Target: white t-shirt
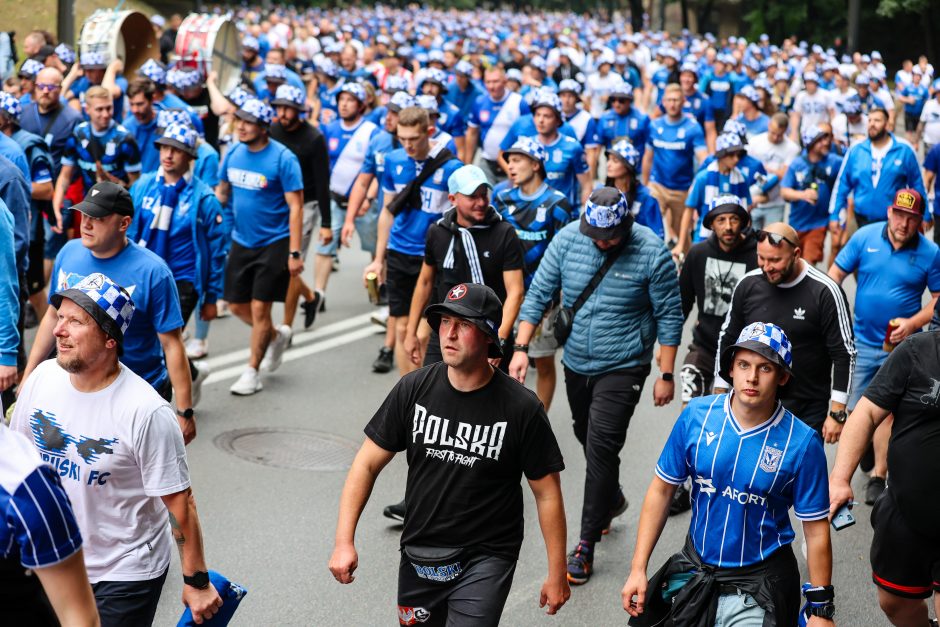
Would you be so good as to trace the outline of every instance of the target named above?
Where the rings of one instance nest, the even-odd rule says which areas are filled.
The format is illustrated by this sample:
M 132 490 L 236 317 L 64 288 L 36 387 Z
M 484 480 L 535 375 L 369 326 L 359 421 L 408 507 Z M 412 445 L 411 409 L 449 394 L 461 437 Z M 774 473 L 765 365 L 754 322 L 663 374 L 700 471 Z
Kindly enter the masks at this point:
M 612 89 L 622 84 L 624 80 L 617 72 L 610 71 L 606 76 L 602 76 L 598 73 L 591 74 L 587 80 L 585 94 L 590 97 L 590 114 L 596 119 L 601 117 L 607 108 L 607 104 L 604 97 L 609 95 Z
M 881 148 L 877 147 L 873 144 L 871 145 L 872 163 L 872 183 L 873 187 L 877 187 L 883 167 L 883 161 L 887 153 L 894 143 L 893 139 L 889 139 Z
M 820 89 L 817 89 L 816 93 L 812 94 L 805 90 L 799 92 L 794 101 L 793 110 L 799 113 L 800 117 L 800 127 L 799 131 L 801 135 L 807 129 L 818 126 L 820 122 L 829 122 L 829 109 L 832 105 L 832 101 L 828 91 Z
M 800 147 L 786 136 L 781 143 L 775 144 L 770 141 L 767 132 L 757 135 L 748 142 L 747 149 L 748 154 L 762 163 L 770 176 L 781 168 L 789 165 L 800 152 Z M 779 183 L 768 193 L 768 201 L 761 206 L 781 205 L 783 202 L 780 198 L 780 187 Z
M 932 146 L 940 143 L 940 103 L 935 96 L 926 102 L 921 114 L 920 121 L 924 123 L 924 130 L 923 139 L 925 143 Z
M 159 577 L 169 565 L 172 540 L 166 508 L 160 497 L 183 491 L 191 486 L 183 438 L 173 410 L 146 381 L 122 365 L 120 374 L 107 388 L 91 393 L 78 392 L 72 385 L 68 373 L 52 359 L 38 366 L 22 388 L 10 427 L 29 437 L 39 450 L 41 457 L 55 468 L 70 499 L 84 540 L 84 555 L 90 581 L 143 581 Z
M 832 123 L 834 139 L 839 142 L 849 147 L 854 146 L 868 138 L 867 121 L 867 115 L 862 114 L 857 123 L 851 123 L 843 112 L 834 117 Z

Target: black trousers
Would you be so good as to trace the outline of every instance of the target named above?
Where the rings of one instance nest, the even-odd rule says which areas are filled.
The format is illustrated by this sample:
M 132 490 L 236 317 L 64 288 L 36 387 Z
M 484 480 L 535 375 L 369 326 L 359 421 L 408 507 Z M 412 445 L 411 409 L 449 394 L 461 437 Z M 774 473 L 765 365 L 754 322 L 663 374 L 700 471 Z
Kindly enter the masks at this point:
M 817 399 L 792 399 L 782 398 L 781 400 L 785 408 L 807 425 L 813 428 L 818 433 L 822 436 L 822 428 L 825 421 L 828 416 L 829 408 L 829 398 Z
M 618 499 L 619 482 L 620 452 L 624 445 L 628 426 L 651 368 L 646 365 L 591 376 L 583 375 L 565 367 L 565 381 L 569 405 L 572 413 L 574 433 L 583 448 L 586 461 L 586 471 L 581 521 L 580 539 L 595 542 L 599 541 L 603 530 L 610 523 L 610 512 Z

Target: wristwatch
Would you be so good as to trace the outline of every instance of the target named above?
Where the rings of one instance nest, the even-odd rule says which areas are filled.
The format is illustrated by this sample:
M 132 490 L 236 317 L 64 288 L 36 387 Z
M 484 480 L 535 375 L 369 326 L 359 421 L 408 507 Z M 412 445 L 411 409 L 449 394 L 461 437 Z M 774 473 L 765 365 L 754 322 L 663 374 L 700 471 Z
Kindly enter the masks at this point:
M 295 251 L 290 251 L 289 254 L 290 258 L 297 260 L 301 259 L 302 253 L 298 250 L 293 250 Z
M 514 344 L 513 347 L 513 351 L 516 352 L 526 353 L 527 354 L 529 349 L 529 345 L 527 344 Z
M 662 380 L 668 382 L 673 382 L 674 380 L 674 374 L 671 372 L 665 372 L 660 375 Z
M 210 583 L 208 572 L 202 571 L 197 571 L 191 576 L 183 576 L 184 585 L 185 584 L 198 589 L 205 589 L 209 587 Z
M 176 412 L 179 417 L 190 420 L 194 417 L 194 412 L 193 408 L 189 408 L 184 410 L 177 409 Z
M 845 409 L 837 411 L 830 411 L 829 416 L 839 424 L 845 424 L 848 415 Z
M 814 605 L 810 604 L 806 611 L 811 615 L 830 620 L 834 619 L 835 611 L 835 606 L 831 601 L 822 605 Z

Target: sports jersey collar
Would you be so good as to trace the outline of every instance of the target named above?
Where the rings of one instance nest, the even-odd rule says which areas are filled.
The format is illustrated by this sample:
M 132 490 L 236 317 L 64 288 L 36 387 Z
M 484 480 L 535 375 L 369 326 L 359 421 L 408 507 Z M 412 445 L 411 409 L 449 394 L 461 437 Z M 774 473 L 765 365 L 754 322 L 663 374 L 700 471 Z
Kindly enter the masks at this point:
M 112 129 L 116 127 L 116 123 L 113 119 L 109 122 L 109 126 L 104 130 L 99 132 L 94 127 L 89 121 L 88 126 L 89 132 L 96 137 L 103 137 L 109 133 Z
M 543 182 L 538 189 L 531 195 L 527 195 L 522 192 L 520 186 L 519 191 L 519 195 L 520 199 L 527 201 L 532 201 L 537 199 L 544 194 L 548 187 L 547 183 Z
M 797 278 L 790 282 L 786 283 L 781 283 L 777 285 L 777 287 L 784 288 L 790 288 L 795 286 L 799 284 L 807 274 L 809 270 L 809 265 L 805 262 L 803 262 L 803 269 L 797 277 Z
M 914 237 L 897 250 L 895 250 L 891 241 L 888 235 L 888 226 L 886 222 L 881 232 L 881 237 L 887 242 L 892 253 L 896 252 L 900 252 L 904 250 L 917 250 L 921 237 L 920 233 L 916 233 Z
M 782 404 L 778 399 L 775 409 L 767 420 L 749 429 L 743 429 L 735 417 L 731 408 L 731 400 L 734 393 L 733 390 L 726 395 L 724 406 L 727 416 L 736 434 L 740 437 L 746 437 L 770 428 L 780 422 L 785 414 L 785 410 Z

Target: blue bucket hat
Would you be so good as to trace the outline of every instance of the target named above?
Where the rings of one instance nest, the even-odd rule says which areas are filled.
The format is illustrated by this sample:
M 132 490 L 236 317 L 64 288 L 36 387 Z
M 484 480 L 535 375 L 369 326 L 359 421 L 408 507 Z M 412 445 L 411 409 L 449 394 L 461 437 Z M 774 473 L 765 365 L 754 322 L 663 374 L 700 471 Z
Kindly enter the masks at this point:
M 715 158 L 719 159 L 730 154 L 738 152 L 742 153 L 746 153 L 746 149 L 739 135 L 734 132 L 725 131 L 719 135 L 716 141 L 716 147 Z
M 86 52 L 81 54 L 80 59 L 80 66 L 85 69 L 105 69 L 107 66 L 107 62 L 103 53 L 96 51 Z
M 267 82 L 276 83 L 285 83 L 287 80 L 287 69 L 285 65 L 267 63 L 264 67 L 264 77 Z
M 74 286 L 53 294 L 50 301 L 58 310 L 63 299 L 67 298 L 86 311 L 106 334 L 117 342 L 119 356 L 123 354 L 124 335 L 135 312 L 135 306 L 128 292 L 102 273 L 94 273 L 85 277 Z
M 22 106 L 19 100 L 7 92 L 0 92 L 0 112 L 18 125 L 19 124 Z
M 753 322 L 742 329 L 736 343 L 726 348 L 721 354 L 719 375 L 727 381 L 731 381 L 730 368 L 733 356 L 737 350 L 742 349 L 749 350 L 758 354 L 781 367 L 788 374 L 793 375 L 792 364 L 792 346 L 787 336 L 782 328 L 772 323 Z
M 559 94 L 567 92 L 575 94 L 579 96 L 582 90 L 581 85 L 577 80 L 571 79 L 564 79 L 559 83 L 558 92 Z
M 518 138 L 512 146 L 503 152 L 504 157 L 510 154 L 519 154 L 530 158 L 543 164 L 548 160 L 548 153 L 542 144 L 531 137 L 522 136 Z
M 627 138 L 614 143 L 606 153 L 609 159 L 612 156 L 620 159 L 626 166 L 637 172 L 640 160 L 640 153 L 632 143 Z
M 154 145 L 158 146 L 165 145 L 174 147 L 195 158 L 197 154 L 196 146 L 198 135 L 191 125 L 175 122 L 165 127 L 161 136 L 154 140 Z
M 416 106 L 416 102 L 414 97 L 406 91 L 397 91 L 391 98 L 387 104 L 387 109 L 392 112 L 398 113 L 405 108 Z
M 283 84 L 277 87 L 274 99 L 270 102 L 272 106 L 284 106 L 293 108 L 301 111 L 305 111 L 305 93 L 300 88 L 287 84 Z
M 613 187 L 600 187 L 592 192 L 584 207 L 579 227 L 581 233 L 593 239 L 600 240 L 610 240 L 622 236 L 629 230 L 632 220 L 626 199 L 620 191 Z
M 238 118 L 254 124 L 266 127 L 271 123 L 274 117 L 274 111 L 269 105 L 262 101 L 255 98 L 250 98 L 233 114 Z
M 69 65 L 73 64 L 76 59 L 76 54 L 73 48 L 71 48 L 68 44 L 60 43 L 54 49 L 55 53 L 62 62 Z
M 149 79 L 158 86 L 162 86 L 166 85 L 167 79 L 167 71 L 161 63 L 153 59 L 148 59 L 137 71 L 138 74 Z
M 352 82 L 352 83 L 344 83 L 340 89 L 339 94 L 345 93 L 350 95 L 359 100 L 359 102 L 364 104 L 366 101 L 366 92 L 364 87 L 358 83 Z
M 35 59 L 25 59 L 17 74 L 18 77 L 34 80 L 37 74 L 45 67 L 43 63 Z

